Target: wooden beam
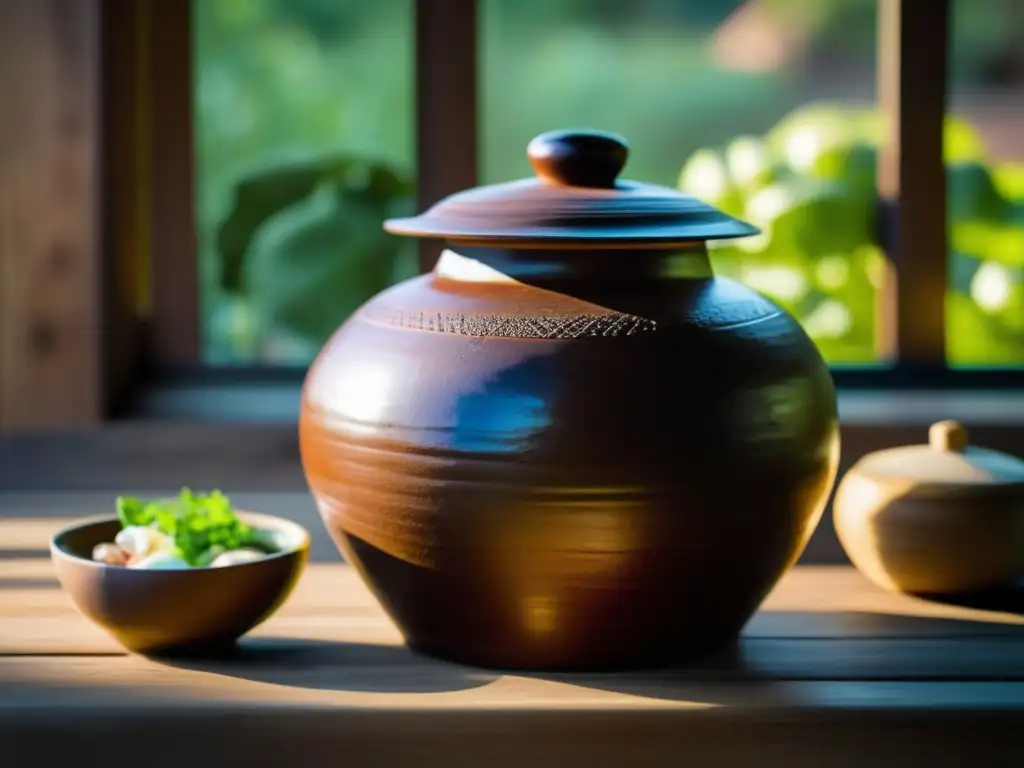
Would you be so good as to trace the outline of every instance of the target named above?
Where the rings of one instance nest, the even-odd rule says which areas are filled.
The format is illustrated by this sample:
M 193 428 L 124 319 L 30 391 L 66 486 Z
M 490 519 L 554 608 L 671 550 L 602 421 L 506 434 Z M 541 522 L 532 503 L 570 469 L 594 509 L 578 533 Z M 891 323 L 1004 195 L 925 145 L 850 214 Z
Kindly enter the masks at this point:
M 888 131 L 879 157 L 878 176 L 881 236 L 889 257 L 891 269 L 879 305 L 879 340 L 883 359 L 909 368 L 936 369 L 945 365 L 945 305 L 948 265 L 946 178 L 943 160 L 943 126 L 946 108 L 950 14 L 950 0 L 878 0 L 878 98 Z
M 103 0 L 102 36 L 103 40 L 103 177 L 104 278 L 103 284 L 106 397 L 106 413 L 117 415 L 132 395 L 137 384 L 142 353 L 141 319 L 147 310 L 149 235 L 148 116 L 143 98 L 148 82 L 144 34 L 146 27 L 146 3 L 142 0 Z
M 100 215 L 100 0 L 3 0 L 0 4 L 0 232 L 0 429 L 28 428 L 90 424 L 101 420 L 103 408 Z
M 477 98 L 477 0 L 416 0 L 416 69 L 418 201 L 421 211 L 448 194 L 477 184 L 478 109 Z M 420 255 L 421 268 L 425 271 L 432 269 L 442 245 L 436 241 L 422 241 Z
M 148 50 L 149 85 L 145 97 L 148 108 L 150 135 L 151 252 L 152 357 L 162 365 L 196 364 L 200 357 L 200 326 L 198 260 L 194 207 L 194 184 L 191 16 L 192 3 L 188 0 L 146 0 L 148 32 L 144 39 Z

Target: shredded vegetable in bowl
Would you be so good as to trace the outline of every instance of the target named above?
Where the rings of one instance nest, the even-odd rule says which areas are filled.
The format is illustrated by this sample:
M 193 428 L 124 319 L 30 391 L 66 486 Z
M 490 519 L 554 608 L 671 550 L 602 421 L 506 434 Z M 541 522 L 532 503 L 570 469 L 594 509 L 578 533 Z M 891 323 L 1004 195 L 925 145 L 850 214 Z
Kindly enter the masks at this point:
M 279 550 L 270 533 L 248 525 L 239 518 L 225 495 L 218 491 L 199 495 L 184 487 L 177 498 L 148 500 L 131 497 L 118 497 L 117 514 L 122 526 L 114 541 L 97 544 L 92 553 L 93 560 L 112 565 L 150 569 L 182 569 L 194 567 L 219 567 L 253 561 Z

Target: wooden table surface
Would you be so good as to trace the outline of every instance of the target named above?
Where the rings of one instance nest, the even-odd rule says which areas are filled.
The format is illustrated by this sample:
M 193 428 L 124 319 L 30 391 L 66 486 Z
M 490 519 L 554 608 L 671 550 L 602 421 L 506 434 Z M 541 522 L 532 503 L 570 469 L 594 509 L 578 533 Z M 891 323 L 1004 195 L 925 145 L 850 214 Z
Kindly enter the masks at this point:
M 102 494 L 0 494 L 0 766 L 35 766 L 73 757 L 91 765 L 177 766 L 186 764 L 251 765 L 488 765 L 712 765 L 1012 765 L 1024 755 L 1024 618 L 1009 601 L 985 608 L 944 605 L 882 592 L 845 566 L 799 566 L 785 578 L 751 622 L 737 648 L 687 668 L 618 675 L 520 675 L 476 670 L 417 657 L 405 649 L 396 630 L 319 530 L 311 501 L 301 494 L 239 494 L 244 505 L 286 515 L 311 527 L 315 542 L 310 565 L 294 594 L 278 613 L 243 641 L 237 657 L 220 661 L 159 662 L 124 654 L 106 635 L 76 613 L 54 578 L 46 547 L 50 533 L 79 515 L 98 513 L 111 500 Z

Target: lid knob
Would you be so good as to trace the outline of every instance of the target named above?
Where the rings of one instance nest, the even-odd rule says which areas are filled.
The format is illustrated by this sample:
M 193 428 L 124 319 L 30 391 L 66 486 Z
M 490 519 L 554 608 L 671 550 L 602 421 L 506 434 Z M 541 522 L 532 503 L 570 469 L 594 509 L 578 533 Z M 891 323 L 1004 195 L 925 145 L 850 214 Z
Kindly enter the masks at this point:
M 966 449 L 968 442 L 967 430 L 960 424 L 953 420 L 946 420 L 932 424 L 929 430 L 929 445 L 935 450 L 961 453 Z
M 541 134 L 534 138 L 527 147 L 527 155 L 537 176 L 544 182 L 566 186 L 606 188 L 614 187 L 617 176 L 624 167 L 628 154 L 628 144 L 624 138 L 615 134 L 596 130 L 559 130 Z

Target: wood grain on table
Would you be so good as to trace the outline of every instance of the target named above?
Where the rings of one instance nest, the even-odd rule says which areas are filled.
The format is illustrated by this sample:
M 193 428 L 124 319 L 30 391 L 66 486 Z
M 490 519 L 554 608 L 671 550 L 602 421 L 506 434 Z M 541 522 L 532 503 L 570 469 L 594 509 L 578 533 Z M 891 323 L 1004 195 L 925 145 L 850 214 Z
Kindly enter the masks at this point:
M 99 498 L 0 493 L 0 766 L 33 765 L 101 749 L 100 734 L 121 744 L 113 761 L 152 747 L 146 723 L 159 722 L 161 746 L 142 765 L 171 766 L 191 753 L 227 764 L 236 757 L 258 765 L 315 764 L 327 753 L 350 765 L 613 765 L 710 764 L 905 765 L 1001 765 L 1002 756 L 1024 748 L 1024 617 L 1012 611 L 945 605 L 882 592 L 845 566 L 799 566 L 786 577 L 752 620 L 737 648 L 685 668 L 618 675 L 503 675 L 414 656 L 350 567 L 342 563 L 317 525 L 311 501 L 299 494 L 238 495 L 245 505 L 284 514 L 310 527 L 318 546 L 293 596 L 277 614 L 243 640 L 236 657 L 214 661 L 154 661 L 124 654 L 103 632 L 78 615 L 54 579 L 46 548 L 51 533 L 83 514 L 97 514 Z

